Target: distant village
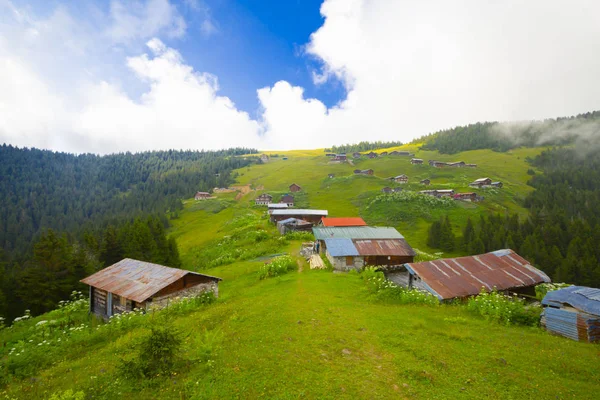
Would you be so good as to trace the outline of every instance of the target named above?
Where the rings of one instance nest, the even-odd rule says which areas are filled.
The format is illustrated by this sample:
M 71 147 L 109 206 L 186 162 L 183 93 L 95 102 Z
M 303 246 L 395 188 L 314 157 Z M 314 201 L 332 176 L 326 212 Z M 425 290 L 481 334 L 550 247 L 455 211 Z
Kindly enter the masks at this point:
M 552 282 L 547 275 L 510 249 L 502 249 L 484 254 L 419 262 L 415 262 L 416 253 L 402 234 L 392 227 L 382 226 L 370 226 L 361 218 L 356 216 L 330 217 L 328 210 L 295 208 L 295 194 L 304 190 L 298 183 L 291 183 L 288 187 L 288 192 L 275 198 L 267 193 L 262 193 L 255 198 L 254 205 L 266 207 L 270 222 L 276 225 L 278 233 L 282 235 L 294 232 L 312 232 L 315 240 L 303 244 L 302 252 L 313 269 L 325 268 L 324 259 L 337 271 L 359 271 L 368 266 L 374 266 L 385 273 L 386 278 L 397 285 L 429 292 L 441 301 L 465 298 L 478 295 L 482 289 L 486 291 L 496 290 L 530 298 L 535 295 L 535 285 Z M 579 315 L 585 312 L 582 304 L 586 303 L 586 290 L 598 291 L 591 293 L 600 299 L 600 290 L 587 288 L 567 289 L 550 292 L 543 303 L 547 308 L 543 317 L 543 325 L 550 331 L 578 340 L 600 340 L 600 327 L 593 322 L 565 322 L 565 318 Z M 424 165 L 424 161 L 405 151 L 397 151 L 376 153 L 372 151 L 365 154 L 354 152 L 350 161 L 346 154 L 326 153 L 330 164 L 350 163 L 363 157 L 370 159 L 381 157 L 408 157 L 411 165 Z M 484 197 L 474 192 L 456 193 L 454 189 L 427 189 L 416 192 L 422 195 L 471 202 L 483 201 Z M 502 188 L 504 183 L 483 176 L 468 184 L 475 189 Z M 434 168 L 477 168 L 477 165 L 462 161 L 448 162 L 429 160 L 428 165 Z M 411 179 L 405 173 L 385 179 L 404 186 Z M 404 188 L 385 186 L 381 190 L 385 195 L 401 192 Z M 375 174 L 374 169 L 355 169 L 352 174 L 371 176 Z M 195 200 L 205 200 L 213 197 L 209 192 L 196 192 Z M 217 277 L 206 277 L 214 290 Z M 431 179 L 419 180 L 420 185 L 431 186 Z M 262 154 L 261 163 L 270 163 L 269 155 Z M 333 179 L 337 176 L 333 173 L 328 173 L 326 178 Z M 579 333 L 571 334 L 573 328 Z M 563 302 L 561 295 L 568 299 Z

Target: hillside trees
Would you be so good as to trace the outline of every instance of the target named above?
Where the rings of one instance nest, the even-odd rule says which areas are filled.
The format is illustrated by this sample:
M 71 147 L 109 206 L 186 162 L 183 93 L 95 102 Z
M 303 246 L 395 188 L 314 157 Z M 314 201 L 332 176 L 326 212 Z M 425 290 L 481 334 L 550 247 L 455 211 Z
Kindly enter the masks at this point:
M 89 233 L 85 234 L 86 240 L 82 242 L 70 238 L 65 234 L 59 234 L 52 230 L 47 230 L 34 245 L 33 257 L 20 265 L 15 263 L 8 265 L 4 261 L 4 268 L 0 269 L 0 314 L 10 320 L 21 315 L 25 309 L 29 309 L 34 316 L 55 308 L 60 300 L 67 300 L 73 290 L 84 290 L 85 286 L 78 281 L 104 267 L 111 265 L 125 258 L 132 258 L 178 268 L 181 264 L 176 243 L 173 238 L 167 238 L 165 228 L 165 220 L 157 217 L 148 217 L 135 219 L 116 226 L 110 225 L 96 236 Z
M 469 219 L 464 227 L 461 242 L 461 252 L 468 254 L 478 254 L 505 248 L 511 248 L 548 274 L 555 281 L 598 287 L 600 282 L 600 214 L 597 209 L 600 202 L 600 160 L 593 153 L 583 154 L 572 148 L 561 148 L 543 152 L 530 163 L 543 170 L 545 174 L 536 174 L 529 183 L 537 189 L 526 198 L 525 203 L 531 213 L 528 218 L 521 219 L 516 215 L 484 215 L 474 223 Z M 428 245 L 442 249 L 442 240 L 441 221 L 432 224 L 429 232 L 438 236 L 429 240 Z
M 220 151 L 158 151 L 138 153 L 124 153 L 101 156 L 90 154 L 77 155 L 34 149 L 23 149 L 1 144 L 0 150 L 0 246 L 8 258 L 23 262 L 29 257 L 33 249 L 32 245 L 47 228 L 80 236 L 86 231 L 97 231 L 120 220 L 167 212 L 175 219 L 182 208 L 181 198 L 191 198 L 197 190 L 207 191 L 217 186 L 226 186 L 234 181 L 233 170 L 251 164 L 252 160 L 238 155 L 257 152 L 251 149 L 232 149 Z

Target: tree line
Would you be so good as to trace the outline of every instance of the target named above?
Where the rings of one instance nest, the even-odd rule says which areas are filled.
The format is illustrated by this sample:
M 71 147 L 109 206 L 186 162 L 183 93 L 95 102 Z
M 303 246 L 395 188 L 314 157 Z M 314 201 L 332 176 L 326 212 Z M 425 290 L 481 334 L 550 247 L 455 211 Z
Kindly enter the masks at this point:
M 436 132 L 430 135 L 415 139 L 414 143 L 425 142 L 421 149 L 426 150 L 435 150 L 445 154 L 452 154 L 464 151 L 480 149 L 490 149 L 500 152 L 504 152 L 517 147 L 535 147 L 540 145 L 551 146 L 557 146 L 575 143 L 578 136 L 575 132 L 577 124 L 593 121 L 600 121 L 600 111 L 594 111 L 572 117 L 552 119 L 541 121 L 533 121 L 522 123 L 508 124 L 496 122 L 489 122 L 477 123 Z
M 256 158 L 241 156 L 258 152 L 253 149 L 238 148 L 220 151 L 156 151 L 137 153 L 123 153 L 101 156 L 90 154 L 77 155 L 36 149 L 19 148 L 4 144 L 0 148 L 0 247 L 4 251 L 5 257 L 23 262 L 32 254 L 33 244 L 48 229 L 80 235 L 87 230 L 99 230 L 112 223 L 139 216 L 169 212 L 175 218 L 182 207 L 181 198 L 191 198 L 196 191 L 208 191 L 215 187 L 229 186 L 236 179 L 232 171 L 255 162 Z
M 85 232 L 81 240 L 74 239 L 72 235 L 57 232 L 51 229 L 46 230 L 33 245 L 32 255 L 27 261 L 20 263 L 8 260 L 0 249 L 0 315 L 11 321 L 28 309 L 34 316 L 56 308 L 59 301 L 68 299 L 72 290 L 86 290 L 85 285 L 81 284 L 80 280 L 107 266 L 111 265 L 125 258 L 130 258 L 178 268 L 181 264 L 175 238 L 167 238 L 166 231 L 168 220 L 158 217 L 134 218 L 117 226 L 109 225 L 101 232 Z
M 583 156 L 575 148 L 558 148 L 543 152 L 529 162 L 543 170 L 545 174 L 536 174 L 528 183 L 537 189 L 526 198 L 524 204 L 531 211 L 528 218 L 520 219 L 518 215 L 483 215 L 477 220 L 468 219 L 458 239 L 453 235 L 451 223 L 447 217 L 432 224 L 429 233 L 428 242 L 430 246 L 448 251 L 456 250 L 464 254 L 477 254 L 505 248 L 511 248 L 550 276 L 555 281 L 595 287 L 600 287 L 600 212 L 597 207 L 600 202 L 600 160 L 593 152 Z
M 381 141 L 370 142 L 366 141 L 362 141 L 355 144 L 346 144 L 338 146 L 332 146 L 331 148 L 327 148 L 323 151 L 330 153 L 344 153 L 361 152 L 400 146 L 404 143 L 397 141 L 391 141 L 387 142 Z

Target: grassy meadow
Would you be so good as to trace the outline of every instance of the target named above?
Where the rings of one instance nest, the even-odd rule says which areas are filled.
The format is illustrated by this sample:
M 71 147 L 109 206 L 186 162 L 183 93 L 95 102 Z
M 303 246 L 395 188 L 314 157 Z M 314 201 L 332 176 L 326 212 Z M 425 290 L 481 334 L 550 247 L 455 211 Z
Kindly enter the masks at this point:
M 488 320 L 460 305 L 399 304 L 372 295 L 360 274 L 310 270 L 298 253 L 303 237 L 280 238 L 262 206 L 253 206 L 253 199 L 261 193 L 285 193 L 288 185 L 295 182 L 305 189 L 301 201 L 313 208 L 327 208 L 331 216 L 363 216 L 367 221 L 398 227 L 412 246 L 424 250 L 428 223 L 446 213 L 456 222 L 490 211 L 525 211 L 518 201 L 529 192 L 526 157 L 535 155 L 541 149 L 521 149 L 506 153 L 471 151 L 449 157 L 427 152 L 417 152 L 416 156 L 423 159 L 459 160 L 480 165 L 477 169 L 436 170 L 427 166 L 411 166 L 407 157 L 358 161 L 357 166 L 329 163 L 322 150 L 286 152 L 286 161 L 274 157 L 270 163 L 239 170 L 239 183 L 263 188 L 236 199 L 236 193 L 218 194 L 216 199 L 198 202 L 187 200 L 180 218 L 173 220 L 172 234 L 177 240 L 184 267 L 223 278 L 215 304 L 176 304 L 164 311 L 127 317 L 105 324 L 88 315 L 82 302 L 70 312 L 68 307 L 18 323 L 0 331 L 3 342 L 0 369 L 3 380 L 0 395 L 8 399 L 49 398 L 70 389 L 88 399 L 239 399 L 258 398 L 281 399 L 355 399 L 359 398 L 442 399 L 594 399 L 600 391 L 600 347 L 556 337 L 536 327 L 509 326 Z M 181 357 L 171 375 L 142 380 L 127 379 L 122 375 L 121 362 L 159 320 L 178 330 L 184 339 Z M 503 190 L 484 192 L 487 201 L 477 204 L 455 202 L 450 205 L 402 202 L 390 204 L 377 200 L 381 188 L 390 184 L 385 178 L 404 173 L 411 179 L 405 190 L 421 190 L 419 179 L 432 178 L 431 188 L 450 188 L 467 191 L 467 183 L 484 175 L 505 182 Z M 289 254 L 297 263 L 297 268 L 284 271 L 282 275 L 260 279 L 265 263 L 278 254 Z M 351 176 L 355 168 L 374 168 L 374 177 Z M 78 328 L 45 329 L 65 325 Z

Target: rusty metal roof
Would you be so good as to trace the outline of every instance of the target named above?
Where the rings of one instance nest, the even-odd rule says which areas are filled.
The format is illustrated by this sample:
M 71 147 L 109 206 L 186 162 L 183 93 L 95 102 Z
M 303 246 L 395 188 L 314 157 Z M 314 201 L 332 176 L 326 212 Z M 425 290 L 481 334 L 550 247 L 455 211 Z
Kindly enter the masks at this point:
M 167 286 L 188 274 L 206 277 L 216 280 L 222 280 L 220 278 L 180 269 L 172 268 L 156 264 L 126 258 L 86 278 L 81 280 L 81 282 L 94 287 L 126 298 L 138 302 L 143 302 Z
M 367 226 L 366 222 L 360 217 L 345 217 L 343 218 L 323 218 L 322 221 L 323 226 L 327 227 L 338 226 Z
M 354 240 L 353 242 L 357 250 L 359 255 L 368 256 L 415 256 L 416 254 L 410 245 L 403 239 L 379 239 L 375 240 Z
M 506 290 L 511 288 L 524 287 L 546 282 L 551 282 L 550 278 L 542 271 L 534 267 L 527 261 L 510 249 L 506 249 L 480 255 L 415 263 L 405 264 L 410 273 L 421 278 L 428 290 L 442 300 L 479 294 L 482 289 L 489 291 L 494 289 L 501 290 Z

